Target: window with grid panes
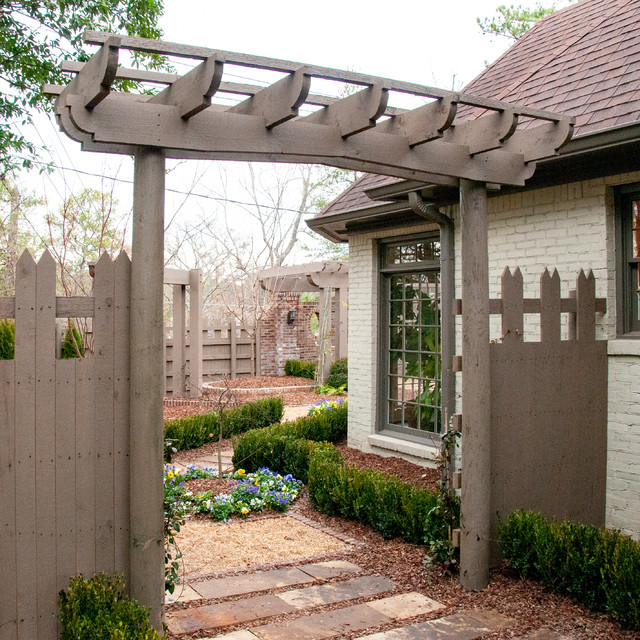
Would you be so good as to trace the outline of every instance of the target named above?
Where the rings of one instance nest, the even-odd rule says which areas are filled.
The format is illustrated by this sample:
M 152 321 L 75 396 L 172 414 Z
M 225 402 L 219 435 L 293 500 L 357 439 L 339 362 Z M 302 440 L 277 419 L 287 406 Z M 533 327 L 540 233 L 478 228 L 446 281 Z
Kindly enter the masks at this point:
M 623 333 L 629 333 L 640 332 L 640 273 L 639 269 L 640 257 L 640 185 L 622 188 L 618 198 L 618 216 L 619 246 L 620 252 L 618 264 L 621 280 L 619 289 L 621 321 L 619 328 Z
M 439 235 L 430 235 L 407 240 L 381 241 L 382 356 L 383 372 L 381 386 L 383 403 L 380 427 L 408 434 L 427 434 L 440 433 L 441 427 L 440 252 Z

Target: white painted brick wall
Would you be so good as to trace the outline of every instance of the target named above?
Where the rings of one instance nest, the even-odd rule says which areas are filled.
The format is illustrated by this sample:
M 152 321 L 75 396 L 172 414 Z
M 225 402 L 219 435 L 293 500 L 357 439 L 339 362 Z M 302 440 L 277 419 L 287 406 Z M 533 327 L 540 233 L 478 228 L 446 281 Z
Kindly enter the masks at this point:
M 596 295 L 606 298 L 608 311 L 599 321 L 599 337 L 615 338 L 615 264 L 612 186 L 640 181 L 640 172 L 496 197 L 489 200 L 489 253 L 490 287 L 492 297 L 499 297 L 501 273 L 506 266 L 519 266 L 523 274 L 525 297 L 539 296 L 539 277 L 545 267 L 559 269 L 564 297 L 574 285 L 578 269 L 592 269 L 596 278 Z M 378 287 L 376 238 L 400 234 L 394 230 L 350 237 L 349 346 L 350 403 L 349 416 L 349 444 L 362 450 L 397 455 L 372 448 L 366 438 L 375 431 L 377 404 L 377 303 Z M 611 355 L 609 359 L 609 385 L 607 523 L 640 538 L 640 391 L 636 391 L 640 370 L 640 341 L 624 341 L 627 345 L 635 344 L 631 355 Z M 459 225 L 456 225 L 456 295 L 460 297 L 460 280 Z M 525 339 L 538 339 L 535 321 L 527 325 Z M 492 321 L 492 338 L 499 338 L 501 333 L 499 323 Z M 427 230 L 429 226 L 418 226 L 401 231 L 407 234 Z M 451 215 L 458 217 L 456 206 Z M 458 341 L 460 335 L 458 319 L 457 330 Z

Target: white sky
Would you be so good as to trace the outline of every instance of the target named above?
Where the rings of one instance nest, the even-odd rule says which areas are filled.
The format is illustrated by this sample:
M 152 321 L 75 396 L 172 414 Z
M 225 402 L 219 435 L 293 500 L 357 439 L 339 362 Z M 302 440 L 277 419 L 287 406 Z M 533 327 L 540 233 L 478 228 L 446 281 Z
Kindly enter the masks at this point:
M 493 40 L 481 34 L 475 18 L 493 15 L 501 0 L 464 0 L 380 3 L 351 0 L 327 0 L 311 2 L 240 0 L 233 2 L 214 0 L 165 0 L 165 14 L 161 21 L 165 40 L 350 70 L 449 89 L 462 87 L 506 49 L 509 43 L 504 37 Z M 38 134 L 51 150 L 53 163 L 72 170 L 40 177 L 33 172 L 22 183 L 47 198 L 50 206 L 57 206 L 64 196 L 86 187 L 108 190 L 110 182 L 78 171 L 131 180 L 133 163 L 131 158 L 81 152 L 79 145 L 56 131 L 56 125 L 39 118 Z M 167 176 L 167 188 L 223 196 L 215 163 L 187 161 Z M 180 207 L 179 216 L 193 216 L 202 211 L 212 215 L 218 205 L 212 200 L 177 195 L 167 192 L 166 220 L 171 219 Z M 237 187 L 243 174 L 236 162 L 228 171 L 227 197 L 246 201 L 246 195 Z M 117 182 L 116 194 L 124 211 L 131 208 L 131 184 Z M 182 73 L 186 68 L 178 61 L 177 70 Z

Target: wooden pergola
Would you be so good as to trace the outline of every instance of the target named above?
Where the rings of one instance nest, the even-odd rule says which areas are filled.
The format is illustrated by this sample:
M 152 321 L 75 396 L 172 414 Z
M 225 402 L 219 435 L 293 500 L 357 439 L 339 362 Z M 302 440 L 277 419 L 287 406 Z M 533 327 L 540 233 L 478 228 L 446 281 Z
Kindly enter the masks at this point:
M 159 625 L 163 598 L 162 451 L 162 308 L 165 157 L 322 164 L 406 178 L 420 184 L 454 186 L 460 190 L 462 254 L 462 337 L 464 363 L 462 413 L 464 449 L 462 490 L 461 581 L 467 589 L 480 589 L 488 584 L 490 487 L 489 362 L 489 302 L 486 198 L 487 186 L 522 185 L 534 173 L 536 160 L 553 155 L 572 136 L 573 118 L 471 95 L 357 73 L 200 47 L 87 31 L 85 42 L 102 46 L 86 64 L 65 63 L 62 69 L 77 74 L 67 86 L 47 86 L 44 91 L 58 96 L 55 112 L 62 130 L 86 150 L 135 156 L 131 299 L 131 444 L 131 555 L 130 588 L 133 596 L 152 610 L 155 625 Z M 197 65 L 183 76 L 118 67 L 120 49 L 173 56 L 195 61 Z M 279 79 L 266 87 L 226 81 L 224 72 L 239 67 L 277 72 Z M 123 93 L 112 89 L 117 78 L 160 84 L 161 90 L 155 95 Z M 407 111 L 390 105 L 399 93 L 422 100 L 423 105 Z M 337 82 L 335 97 L 310 91 L 317 80 Z M 460 121 L 455 117 L 458 104 L 474 106 L 477 119 Z M 218 93 L 238 98 L 234 106 L 213 103 Z M 359 90 L 346 97 L 338 98 L 345 83 Z

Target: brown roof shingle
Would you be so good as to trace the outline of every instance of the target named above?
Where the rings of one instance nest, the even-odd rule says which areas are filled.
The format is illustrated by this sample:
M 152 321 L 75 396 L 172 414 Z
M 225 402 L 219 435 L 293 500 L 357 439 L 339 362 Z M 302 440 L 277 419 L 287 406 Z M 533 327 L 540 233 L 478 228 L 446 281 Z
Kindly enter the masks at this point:
M 578 3 L 556 12 L 537 24 L 465 88 L 465 92 L 485 97 L 491 97 L 509 102 L 576 115 L 575 136 L 619 124 L 637 121 L 640 117 L 640 104 L 637 93 L 640 76 L 640 0 L 583 0 Z M 479 115 L 478 111 L 463 105 L 458 112 L 463 118 Z

